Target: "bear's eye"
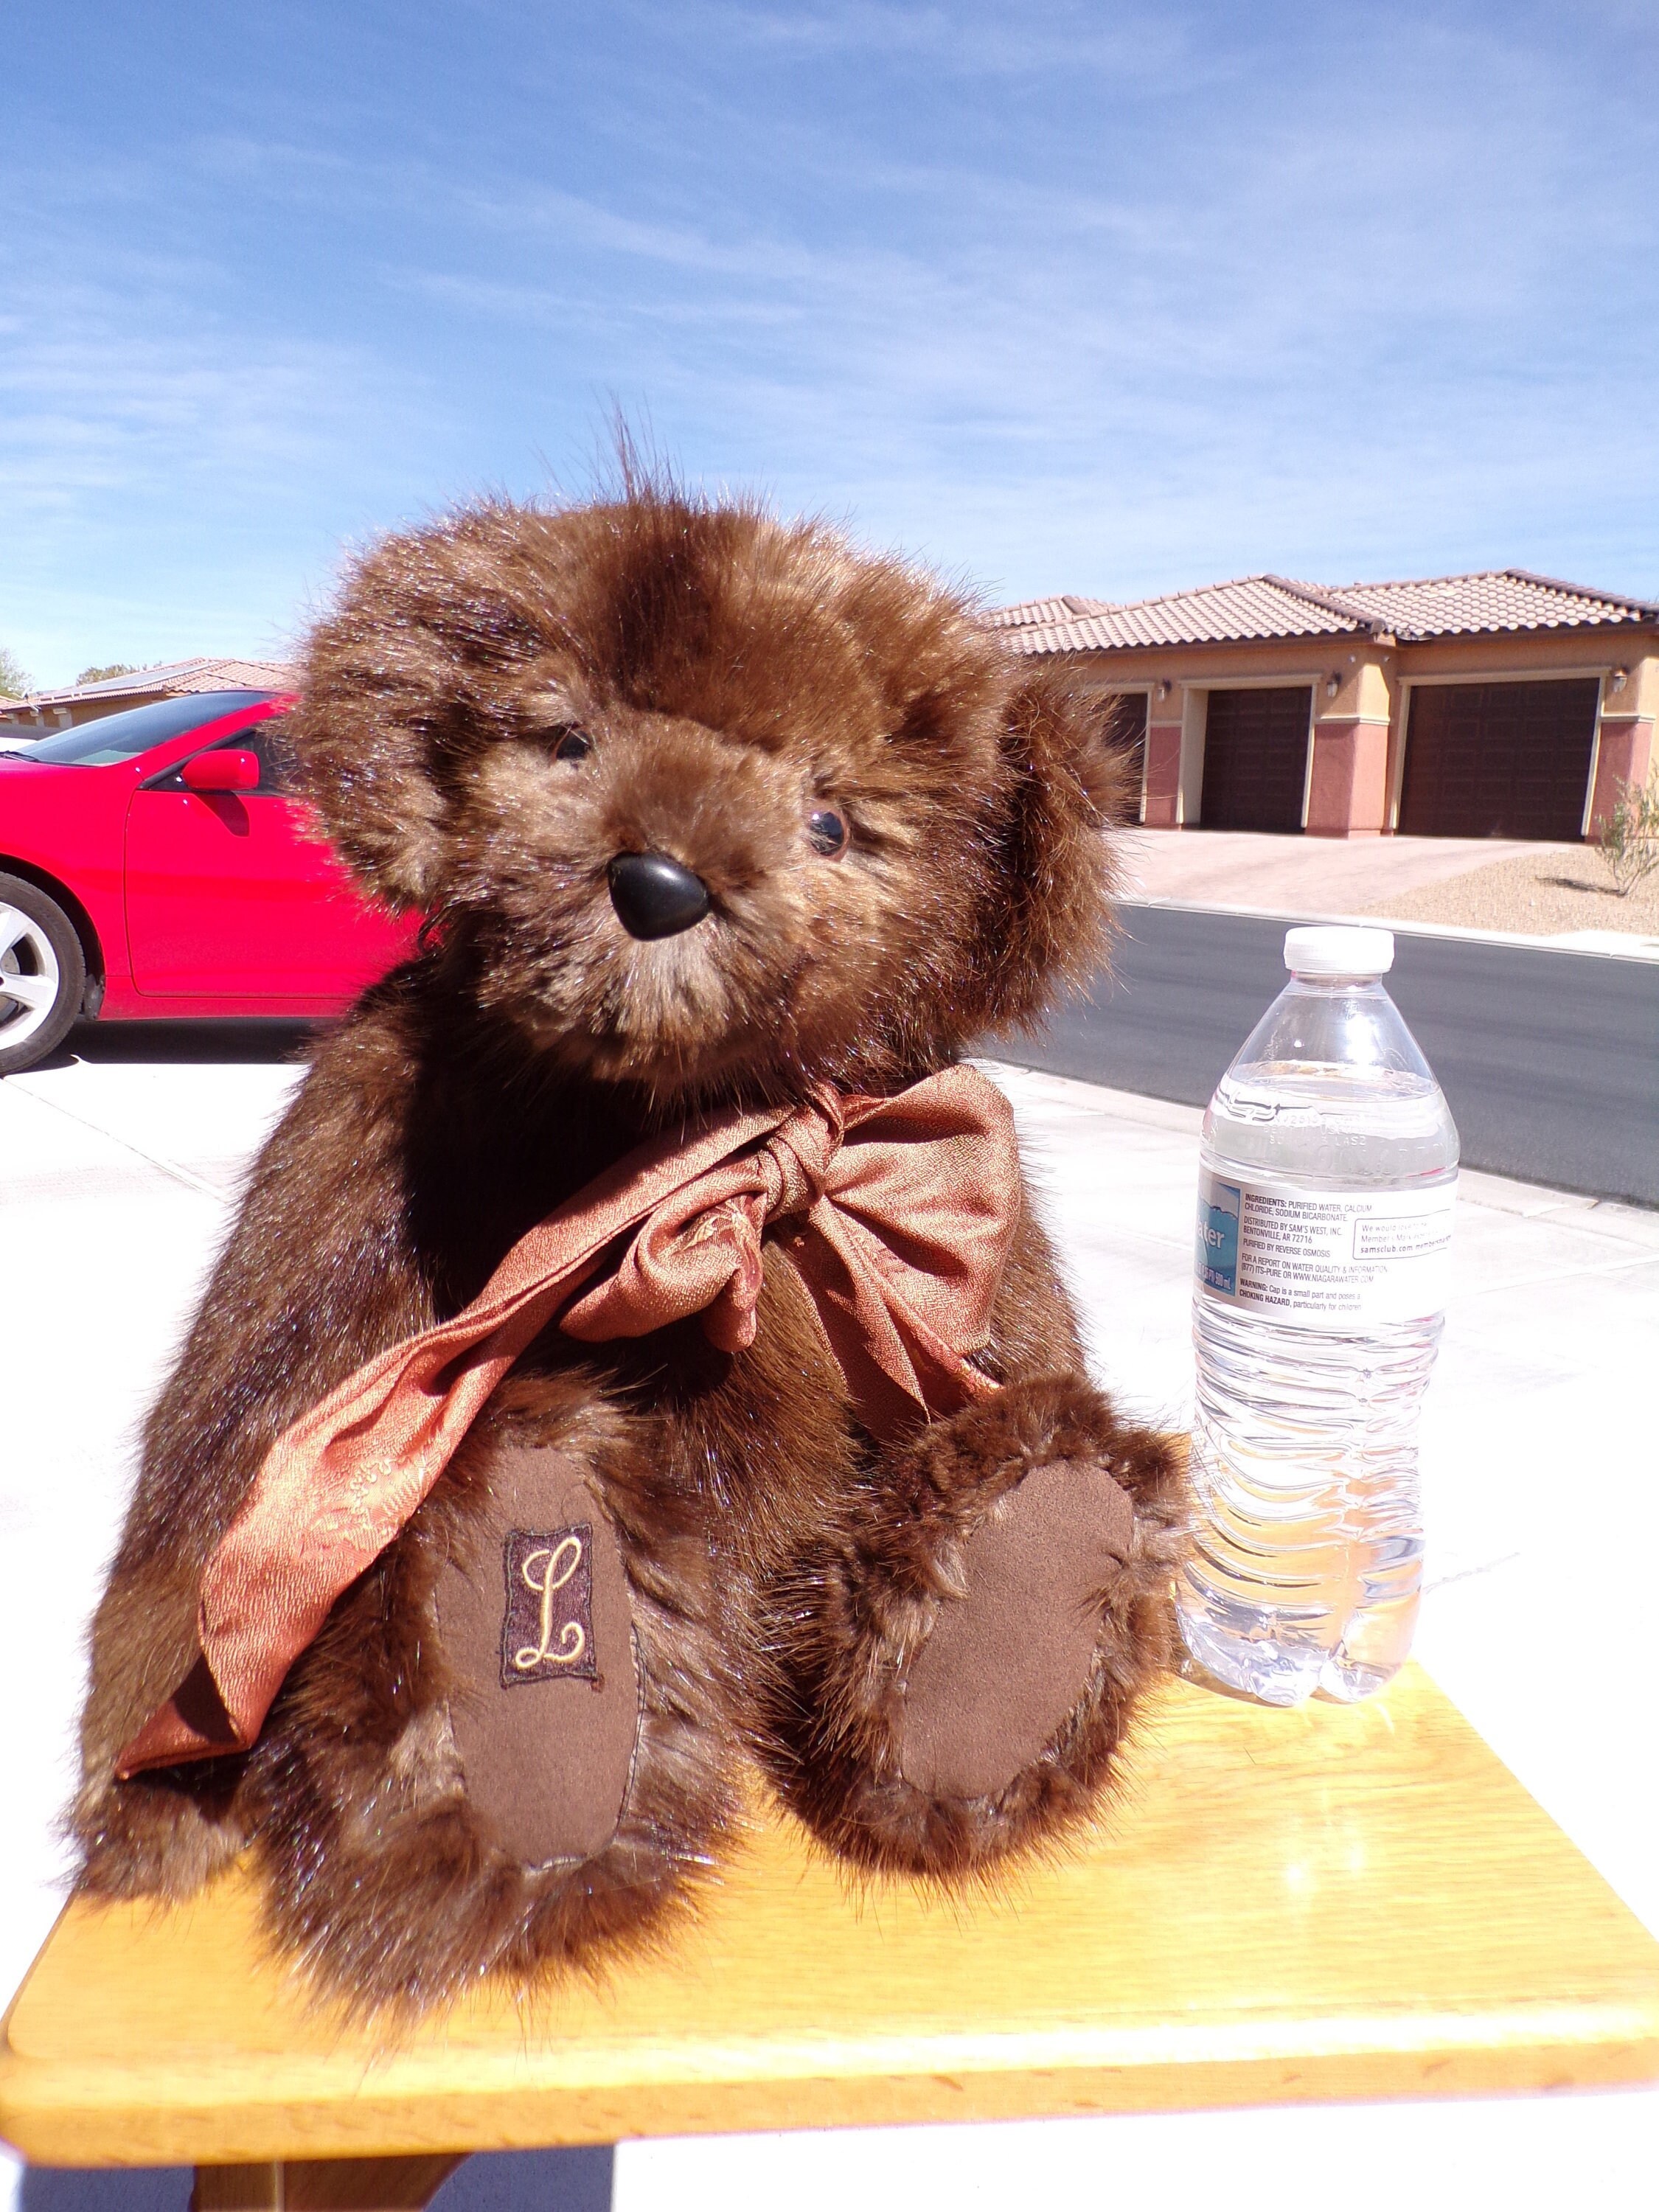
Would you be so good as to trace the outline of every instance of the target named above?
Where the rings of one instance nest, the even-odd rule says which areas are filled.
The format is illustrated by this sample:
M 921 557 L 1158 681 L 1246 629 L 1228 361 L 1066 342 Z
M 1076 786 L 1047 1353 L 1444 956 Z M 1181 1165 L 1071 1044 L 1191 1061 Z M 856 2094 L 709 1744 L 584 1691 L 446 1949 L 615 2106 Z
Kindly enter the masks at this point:
M 827 858 L 838 859 L 846 852 L 849 840 L 849 830 L 844 817 L 831 809 L 817 809 L 810 813 L 807 821 L 808 840 L 815 851 Z
M 553 758 L 561 761 L 576 762 L 586 757 L 592 750 L 592 741 L 586 732 L 573 726 L 566 728 L 560 732 L 553 750 Z

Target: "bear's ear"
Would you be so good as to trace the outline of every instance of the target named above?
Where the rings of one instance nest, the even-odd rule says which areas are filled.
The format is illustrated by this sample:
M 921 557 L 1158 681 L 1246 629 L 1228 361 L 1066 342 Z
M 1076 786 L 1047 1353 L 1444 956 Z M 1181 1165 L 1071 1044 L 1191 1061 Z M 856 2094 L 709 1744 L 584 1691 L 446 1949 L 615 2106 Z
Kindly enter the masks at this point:
M 395 907 L 432 909 L 441 899 L 447 872 L 451 800 L 470 759 L 496 733 L 513 688 L 501 677 L 526 665 L 544 645 L 514 555 L 507 510 L 483 504 L 450 521 L 382 539 L 349 569 L 333 611 L 313 629 L 302 663 L 301 698 L 290 720 L 299 783 L 346 863 L 380 899 Z
M 1121 744 L 1121 715 L 1115 703 L 1055 667 L 1020 672 L 1005 710 L 1000 738 L 1010 781 L 983 950 L 992 978 L 988 1012 L 994 1024 L 1030 1024 L 1062 989 L 1085 986 L 1107 956 L 1118 869 L 1112 832 L 1131 817 L 1133 779 Z

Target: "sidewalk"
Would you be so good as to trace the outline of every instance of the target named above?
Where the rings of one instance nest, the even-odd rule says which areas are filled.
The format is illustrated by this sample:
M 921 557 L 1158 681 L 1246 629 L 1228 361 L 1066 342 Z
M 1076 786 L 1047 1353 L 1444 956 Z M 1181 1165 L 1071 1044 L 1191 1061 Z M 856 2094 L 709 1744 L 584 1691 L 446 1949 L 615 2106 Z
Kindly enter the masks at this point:
M 1659 1928 L 1659 1789 L 1651 1762 L 1652 1578 L 1659 1529 L 1644 1379 L 1659 1335 L 1659 1216 L 1472 1174 L 1465 1178 L 1448 1337 L 1425 1418 L 1423 1464 L 1431 1550 L 1419 1656 L 1472 1721 L 1650 1927 Z M 0 1471 L 0 1669 L 12 1686 L 7 1820 L 0 1846 L 0 1996 L 9 1996 L 52 1923 L 63 1864 L 52 1823 L 71 1786 L 84 1632 L 131 1479 L 134 1439 L 228 1224 L 241 1169 L 298 1078 L 277 1064 L 75 1063 L 0 1082 L 0 1251 L 4 1256 L 8 1446 Z M 1476 2176 L 1512 2208 L 1577 2199 L 1616 2208 L 1647 2206 L 1659 2141 L 1659 2092 L 1367 2110 L 1280 2111 L 623 2146 L 615 2166 L 617 2207 L 870 2206 L 1007 2201 L 1103 2204 L 1133 2190 L 1164 2195 L 1176 2170 L 1192 2203 L 1226 2200 L 1238 2212 L 1278 2203 L 1285 2172 L 1340 2173 L 1346 2212 L 1394 2206 L 1403 2160 L 1426 2206 L 1461 2201 Z M 1198 1112 L 1022 1070 L 1000 1070 L 1085 1315 L 1099 1376 L 1146 1416 L 1183 1423 L 1191 1402 L 1187 1326 Z
M 1553 844 L 1488 839 L 1376 837 L 1348 840 L 1197 830 L 1174 833 L 1134 830 L 1125 840 L 1128 897 L 1144 901 L 1321 918 L 1363 917 L 1468 933 L 1516 936 L 1534 941 L 1659 958 L 1659 883 L 1652 879 L 1627 901 L 1611 894 L 1599 856 L 1583 844 Z

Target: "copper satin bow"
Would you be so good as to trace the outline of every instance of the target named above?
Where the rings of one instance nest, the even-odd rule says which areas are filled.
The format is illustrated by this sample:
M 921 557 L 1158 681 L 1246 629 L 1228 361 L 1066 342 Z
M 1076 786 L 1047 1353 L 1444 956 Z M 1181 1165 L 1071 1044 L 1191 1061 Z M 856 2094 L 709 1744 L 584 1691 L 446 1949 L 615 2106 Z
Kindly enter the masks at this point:
M 405 1340 L 362 1368 L 276 1440 L 203 1575 L 198 1627 L 201 1657 L 117 1759 L 118 1776 L 251 1747 L 289 1667 L 320 1629 L 337 1598 L 399 1533 L 428 1493 L 496 1385 L 550 1320 L 583 1342 L 641 1335 L 697 1311 L 713 1343 L 735 1352 L 754 1341 L 765 1225 L 787 1220 L 787 1249 L 809 1290 L 859 1415 L 876 1434 L 890 1434 L 907 1419 L 952 1411 L 995 1387 L 967 1358 L 982 1346 L 1020 1206 L 1018 1152 L 1007 1103 L 977 1071 L 955 1066 L 890 1098 L 845 1097 L 825 1089 L 795 1108 L 721 1116 L 686 1138 L 660 1138 L 636 1149 L 556 1210 L 513 1246 L 478 1297 L 454 1318 Z

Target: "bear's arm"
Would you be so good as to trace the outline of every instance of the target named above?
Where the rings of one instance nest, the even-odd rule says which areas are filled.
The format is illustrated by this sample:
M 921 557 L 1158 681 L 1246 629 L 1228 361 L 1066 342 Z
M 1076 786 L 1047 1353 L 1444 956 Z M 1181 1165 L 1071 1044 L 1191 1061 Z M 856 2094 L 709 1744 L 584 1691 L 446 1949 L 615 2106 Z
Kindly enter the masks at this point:
M 100 1842 L 109 1842 L 111 1770 L 119 1747 L 177 1683 L 193 1656 L 198 1577 L 276 1437 L 368 1358 L 431 1321 L 431 1299 L 413 1255 L 406 1219 L 404 1158 L 407 1060 L 397 1046 L 395 1012 L 370 1006 L 331 1035 L 252 1170 L 243 1203 L 172 1375 L 146 1425 L 140 1474 L 107 1585 L 92 1626 L 90 1685 L 82 1728 L 83 1786 L 75 1820 L 94 1875 Z M 127 1887 L 112 1866 L 106 1887 Z

